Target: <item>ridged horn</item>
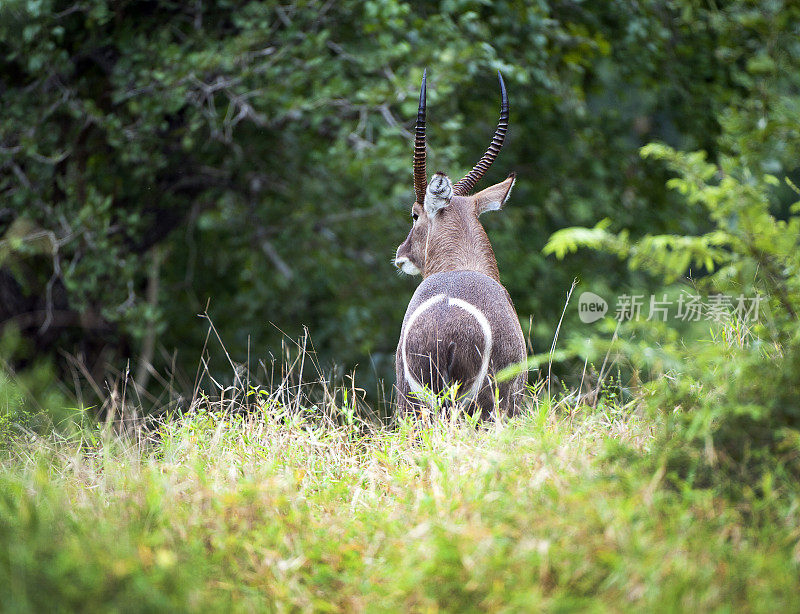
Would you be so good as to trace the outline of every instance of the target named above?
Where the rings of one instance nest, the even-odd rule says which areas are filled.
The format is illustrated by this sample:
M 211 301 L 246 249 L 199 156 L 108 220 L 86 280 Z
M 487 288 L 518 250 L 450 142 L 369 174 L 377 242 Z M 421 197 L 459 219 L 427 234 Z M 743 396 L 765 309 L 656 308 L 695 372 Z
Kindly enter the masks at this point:
M 469 194 L 494 161 L 502 147 L 508 126 L 509 108 L 507 94 L 503 79 L 501 74 L 498 70 L 498 75 L 501 92 L 501 105 L 500 116 L 496 130 L 489 147 L 486 152 L 480 160 L 466 176 L 455 184 L 453 188 L 454 194 L 462 196 Z
M 426 68 L 423 75 L 419 101 L 418 113 L 415 131 L 414 162 L 414 182 L 416 202 L 422 204 L 424 200 L 427 187 L 426 162 L 426 135 L 425 131 L 426 115 Z

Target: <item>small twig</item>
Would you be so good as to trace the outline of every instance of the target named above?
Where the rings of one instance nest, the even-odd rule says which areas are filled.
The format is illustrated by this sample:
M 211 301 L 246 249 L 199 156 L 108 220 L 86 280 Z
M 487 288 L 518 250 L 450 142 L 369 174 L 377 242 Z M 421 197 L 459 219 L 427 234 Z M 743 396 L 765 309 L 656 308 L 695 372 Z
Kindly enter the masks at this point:
M 229 353 L 206 310 L 201 316 L 206 319 L 209 323 L 210 328 L 218 340 L 234 373 L 235 380 L 241 388 L 243 384 L 239 375 L 239 370 L 231 358 Z
M 283 260 L 271 241 L 265 238 L 261 242 L 261 248 L 264 254 L 269 258 L 280 274 L 288 280 L 292 279 L 294 277 L 294 273 L 287 263 Z
M 155 247 L 150 254 L 150 265 L 148 273 L 148 282 L 146 292 L 147 303 L 151 311 L 151 319 L 147 322 L 145 334 L 142 343 L 141 355 L 134 382 L 137 389 L 146 389 L 149 382 L 149 377 L 152 366 L 155 347 L 156 325 L 154 313 L 158 305 L 161 257 L 161 248 Z
M 605 367 L 614 342 L 617 338 L 619 329 L 621 324 L 621 320 L 618 320 L 608 349 L 603 361 L 599 375 L 594 397 L 593 407 L 596 407 L 604 376 Z
M 201 364 L 204 364 L 203 357 L 206 351 L 207 346 L 211 331 L 211 327 L 208 328 L 203 347 L 201 351 L 201 362 L 198 366 L 196 373 L 195 383 L 193 389 L 193 394 L 191 402 L 191 406 L 195 406 L 194 405 L 196 401 L 200 383 Z M 208 308 L 210 304 L 210 299 L 208 299 L 204 313 L 207 312 Z
M 572 294 L 578 282 L 577 279 L 574 279 L 570 289 L 568 292 L 564 307 L 555 332 L 550 352 L 550 358 L 548 362 L 548 398 L 551 398 L 551 378 L 552 358 L 554 354 L 562 323 Z
M 398 130 L 403 137 L 408 140 L 413 140 L 414 137 L 412 133 L 404 127 L 402 123 L 397 120 L 391 112 L 387 104 L 382 104 L 377 107 L 382 116 L 390 126 Z

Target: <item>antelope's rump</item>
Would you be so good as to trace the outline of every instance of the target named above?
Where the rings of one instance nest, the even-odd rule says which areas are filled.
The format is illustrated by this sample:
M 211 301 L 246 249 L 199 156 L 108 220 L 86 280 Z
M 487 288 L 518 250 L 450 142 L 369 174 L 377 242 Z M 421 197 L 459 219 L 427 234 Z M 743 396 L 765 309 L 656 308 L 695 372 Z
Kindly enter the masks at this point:
M 466 403 L 475 401 L 481 409 L 484 417 L 488 417 L 494 407 L 495 390 L 491 377 L 506 366 L 524 360 L 526 356 L 524 340 L 517 316 L 508 294 L 503 286 L 483 273 L 467 270 L 444 272 L 430 275 L 419 285 L 410 302 L 404 319 L 396 356 L 396 368 L 399 410 L 407 411 L 429 401 L 431 393 L 436 394 L 455 384 L 459 384 L 458 395 Z M 524 387 L 525 373 L 498 385 L 500 409 L 512 414 L 518 406 Z

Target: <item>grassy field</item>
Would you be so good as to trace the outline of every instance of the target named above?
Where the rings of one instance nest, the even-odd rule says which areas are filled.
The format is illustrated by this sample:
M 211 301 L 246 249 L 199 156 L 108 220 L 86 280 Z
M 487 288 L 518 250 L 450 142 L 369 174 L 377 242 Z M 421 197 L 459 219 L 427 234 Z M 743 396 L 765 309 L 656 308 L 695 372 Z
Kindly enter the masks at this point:
M 512 420 L 475 426 L 466 418 L 404 422 L 394 427 L 366 425 L 348 412 L 322 419 L 303 418 L 301 413 L 266 402 L 247 416 L 223 410 L 220 404 L 200 401 L 190 414 L 161 421 L 145 435 L 123 435 L 104 425 L 84 429 L 71 438 L 29 436 L 3 452 L 0 468 L 0 609 L 7 612 L 50 611 L 614 611 L 786 611 L 798 609 L 798 493 L 782 491 L 735 504 L 713 493 L 668 480 L 653 444 L 660 425 L 642 415 L 636 404 L 601 403 L 596 407 L 528 402 L 526 413 Z

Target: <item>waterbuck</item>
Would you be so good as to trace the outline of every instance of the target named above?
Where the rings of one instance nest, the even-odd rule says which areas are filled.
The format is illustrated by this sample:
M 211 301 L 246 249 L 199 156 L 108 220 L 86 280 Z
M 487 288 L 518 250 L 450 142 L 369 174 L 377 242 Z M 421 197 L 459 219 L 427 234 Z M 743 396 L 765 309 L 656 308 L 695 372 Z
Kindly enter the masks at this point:
M 502 77 L 498 71 L 501 91 L 501 109 L 499 122 L 490 146 L 478 163 L 463 179 L 453 184 L 446 174 L 438 172 L 427 182 L 425 125 L 426 105 L 426 72 L 423 76 L 415 134 L 414 179 L 416 200 L 411 209 L 412 227 L 405 241 L 398 247 L 394 263 L 403 272 L 410 275 L 421 274 L 423 279 L 411 299 L 404 318 L 396 355 L 396 379 L 399 412 L 417 410 L 443 391 L 456 389 L 463 404 L 476 403 L 485 419 L 493 412 L 497 393 L 500 413 L 513 413 L 517 408 L 524 388 L 525 374 L 495 385 L 492 376 L 503 368 L 526 359 L 525 344 L 520 324 L 508 292 L 500 283 L 497 263 L 487 235 L 478 218 L 482 213 L 500 209 L 508 199 L 515 180 L 513 173 L 504 181 L 474 194 L 469 194 L 500 152 L 508 125 L 508 100 Z

